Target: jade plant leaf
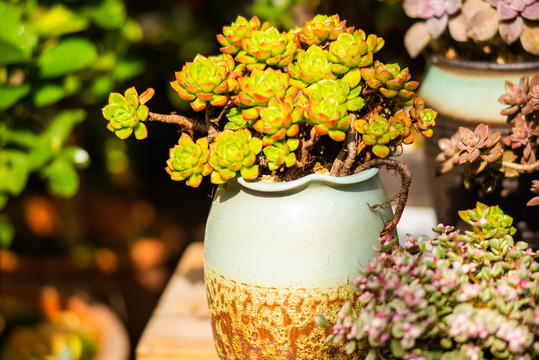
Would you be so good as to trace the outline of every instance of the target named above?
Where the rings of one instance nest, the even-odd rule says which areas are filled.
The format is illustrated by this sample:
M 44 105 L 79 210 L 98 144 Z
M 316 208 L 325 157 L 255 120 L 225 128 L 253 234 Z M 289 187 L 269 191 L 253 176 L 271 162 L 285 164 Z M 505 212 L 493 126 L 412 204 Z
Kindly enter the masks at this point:
M 39 69 L 40 76 L 43 78 L 52 78 L 68 74 L 88 67 L 93 64 L 97 57 L 97 51 L 94 45 L 90 40 L 84 38 L 75 37 L 65 39 L 61 41 L 53 47 L 42 52 L 37 59 L 37 65 Z

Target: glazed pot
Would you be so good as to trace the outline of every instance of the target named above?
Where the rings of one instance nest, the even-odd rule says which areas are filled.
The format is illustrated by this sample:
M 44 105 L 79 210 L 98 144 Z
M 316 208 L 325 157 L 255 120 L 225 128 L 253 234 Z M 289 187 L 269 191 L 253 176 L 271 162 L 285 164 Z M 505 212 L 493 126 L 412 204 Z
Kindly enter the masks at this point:
M 433 206 L 439 222 L 454 225 L 461 229 L 467 229 L 467 225 L 462 222 L 458 215 L 458 210 L 474 208 L 477 201 L 492 205 L 498 205 L 513 218 L 518 231 L 515 238 L 519 240 L 525 240 L 535 247 L 539 246 L 538 240 L 539 230 L 539 212 L 535 209 L 527 209 L 525 204 L 533 195 L 529 190 L 532 184 L 528 176 L 512 179 L 504 179 L 490 195 L 484 196 L 479 193 L 480 180 L 470 189 L 466 189 L 463 184 L 463 167 L 457 167 L 442 175 L 436 175 L 436 170 L 441 164 L 434 159 L 441 151 L 438 146 L 438 141 L 442 138 L 449 138 L 462 126 L 473 129 L 481 123 L 488 124 L 491 131 L 500 131 L 503 135 L 512 132 L 500 111 L 507 107 L 498 102 L 498 98 L 506 92 L 504 87 L 506 79 L 516 83 L 525 75 L 531 77 L 539 72 L 539 62 L 503 64 L 457 60 L 435 55 L 428 59 L 424 78 L 417 94 L 425 101 L 426 105 L 438 111 L 433 137 L 426 140 L 424 146 L 426 158 L 427 174 Z
M 353 292 L 349 283 L 357 274 L 360 267 L 366 265 L 375 254 L 374 246 L 384 225 L 393 215 L 389 207 L 379 213 L 371 210 L 370 206 L 387 202 L 387 196 L 378 176 L 378 169 L 374 168 L 346 177 L 333 177 L 328 175 L 314 174 L 289 182 L 249 182 L 242 179 L 233 180 L 218 188 L 211 207 L 206 228 L 204 248 L 204 274 L 215 345 L 221 359 L 348 359 L 342 350 L 324 342 L 326 334 L 324 329 L 315 324 L 314 318 L 322 312 L 332 318 L 347 300 L 352 300 Z

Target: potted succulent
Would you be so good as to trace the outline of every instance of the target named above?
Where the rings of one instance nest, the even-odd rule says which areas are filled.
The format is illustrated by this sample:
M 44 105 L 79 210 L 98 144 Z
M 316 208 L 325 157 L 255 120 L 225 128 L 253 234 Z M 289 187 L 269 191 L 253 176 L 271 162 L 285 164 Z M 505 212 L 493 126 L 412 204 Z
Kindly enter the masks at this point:
M 460 168 L 457 174 L 462 175 L 464 187 L 469 191 L 466 196 L 459 197 L 459 205 L 474 199 L 484 199 L 502 205 L 515 219 L 515 225 L 521 234 L 521 238 L 536 249 L 538 245 L 537 236 L 539 229 L 539 212 L 535 209 L 525 207 L 539 204 L 539 198 L 529 193 L 530 186 L 535 193 L 539 192 L 537 176 L 539 165 L 538 155 L 539 149 L 539 73 L 530 79 L 526 76 L 521 78 L 518 84 L 507 80 L 505 87 L 506 93 L 499 97 L 499 102 L 507 107 L 500 113 L 507 118 L 507 123 L 511 128 L 511 134 L 503 135 L 498 131 L 492 131 L 487 124 L 480 124 L 474 129 L 462 127 L 449 138 L 440 138 L 439 145 L 442 151 L 436 158 L 441 163 L 440 173 L 446 173 L 455 168 Z
M 539 2 L 535 0 L 516 1 L 496 0 L 454 0 L 442 1 L 420 0 L 403 0 L 402 4 L 404 11 L 414 22 L 405 34 L 404 45 L 412 58 L 423 54 L 427 60 L 424 76 L 417 94 L 428 104 L 439 112 L 437 130 L 432 138 L 425 141 L 424 148 L 427 168 L 432 169 L 428 174 L 433 204 L 439 221 L 454 224 L 456 211 L 463 206 L 454 202 L 462 188 L 461 175 L 456 172 L 436 176 L 438 143 L 441 138 L 449 138 L 462 126 L 472 130 L 481 123 L 488 124 L 491 130 L 508 136 L 512 129 L 507 125 L 505 116 L 500 114 L 504 107 L 496 101 L 506 80 L 518 83 L 522 76 L 530 77 L 539 72 Z
M 188 186 L 198 187 L 205 177 L 218 187 L 214 195 L 205 233 L 205 279 L 216 346 L 221 359 L 282 358 L 297 359 L 320 358 L 342 358 L 346 355 L 321 344 L 325 334 L 312 322 L 315 314 L 336 308 L 339 302 L 351 297 L 347 280 L 375 254 L 372 248 L 380 234 L 392 234 L 404 207 L 411 178 L 410 170 L 395 158 L 401 146 L 412 143 L 417 135 L 432 136 L 436 113 L 414 94 L 419 83 L 412 81 L 407 68 L 374 60 L 374 56 L 384 45 L 384 39 L 350 27 L 337 16 L 317 15 L 302 27 L 282 32 L 255 17 L 248 19 L 240 16 L 218 36 L 222 54 L 207 57 L 199 54 L 176 73 L 171 85 L 181 99 L 189 101 L 196 115 L 158 114 L 150 111 L 146 104 L 154 94 L 153 88 L 139 94 L 133 86 L 122 94 L 112 93 L 103 111 L 109 129 L 122 139 L 132 136 L 143 140 L 148 134 L 146 123 L 157 121 L 179 125 L 181 134 L 177 144 L 170 149 L 166 169 L 172 180 L 185 182 Z M 381 165 L 398 171 L 402 178 L 402 187 L 394 217 L 377 174 Z
M 327 341 L 343 345 L 350 355 L 361 349 L 366 353 L 366 359 L 457 359 L 461 360 L 498 359 L 535 359 L 539 353 L 539 343 L 537 339 L 539 328 L 537 301 L 538 297 L 539 267 L 536 254 L 523 242 L 515 242 L 512 235 L 517 231 L 512 225 L 512 219 L 498 207 L 478 203 L 474 209 L 459 212 L 460 217 L 468 224 L 468 229 L 462 233 L 452 227 L 440 224 L 433 230 L 438 234 L 433 239 L 423 236 L 416 240 L 408 236 L 404 247 L 391 251 L 396 240 L 389 236 L 382 239 L 379 256 L 362 268 L 361 275 L 351 282 L 358 295 L 358 302 L 347 302 L 336 316 L 336 322 Z M 327 326 L 326 316 L 320 315 L 317 323 Z

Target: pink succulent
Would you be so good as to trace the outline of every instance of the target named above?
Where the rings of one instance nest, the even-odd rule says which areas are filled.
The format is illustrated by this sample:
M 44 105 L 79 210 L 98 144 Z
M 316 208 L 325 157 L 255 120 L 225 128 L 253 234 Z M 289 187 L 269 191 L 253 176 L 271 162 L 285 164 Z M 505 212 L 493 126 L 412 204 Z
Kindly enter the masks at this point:
M 449 16 L 455 14 L 460 8 L 462 4 L 462 0 L 404 0 L 403 4 L 403 8 L 407 15 L 412 18 L 416 18 L 425 19 L 429 33 L 435 39 L 441 35 L 447 27 Z

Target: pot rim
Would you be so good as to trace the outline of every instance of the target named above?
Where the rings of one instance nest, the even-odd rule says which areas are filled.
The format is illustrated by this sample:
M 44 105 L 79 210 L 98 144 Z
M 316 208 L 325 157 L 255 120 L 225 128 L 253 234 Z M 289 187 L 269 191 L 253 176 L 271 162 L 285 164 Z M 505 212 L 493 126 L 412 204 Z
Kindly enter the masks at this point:
M 428 61 L 432 64 L 445 67 L 459 68 L 465 70 L 492 71 L 519 72 L 539 69 L 539 61 L 531 61 L 508 63 L 502 64 L 486 61 L 482 61 L 466 60 L 449 58 L 441 54 L 432 54 L 428 57 Z
M 329 185 L 347 185 L 362 182 L 370 179 L 379 173 L 379 168 L 374 167 L 355 174 L 346 176 L 339 177 L 318 173 L 310 174 L 295 180 L 284 182 L 260 181 L 262 180 L 249 181 L 239 177 L 236 180 L 241 186 L 251 190 L 265 192 L 279 192 L 292 190 L 300 188 L 315 182 L 325 183 Z

